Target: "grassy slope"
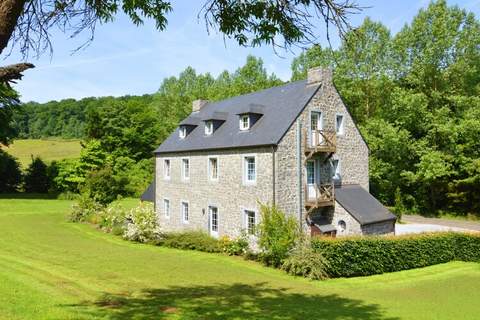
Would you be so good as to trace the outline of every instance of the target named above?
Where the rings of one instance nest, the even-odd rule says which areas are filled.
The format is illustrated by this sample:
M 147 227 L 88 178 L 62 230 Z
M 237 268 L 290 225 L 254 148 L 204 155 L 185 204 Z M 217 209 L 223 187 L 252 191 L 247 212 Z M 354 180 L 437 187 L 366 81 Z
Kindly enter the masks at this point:
M 71 205 L 71 201 L 51 200 L 1 199 L 0 207 L 0 319 L 90 319 L 94 318 L 117 319 L 320 319 L 478 319 L 480 295 L 480 265 L 471 263 L 453 263 L 417 270 L 364 278 L 330 280 L 323 282 L 313 282 L 288 276 L 279 271 L 237 258 L 194 252 L 181 251 L 126 242 L 114 236 L 101 233 L 90 226 L 65 222 L 65 215 Z
M 79 158 L 81 148 L 79 140 L 64 140 L 58 139 L 54 140 L 28 139 L 23 140 L 16 140 L 8 147 L 2 147 L 9 153 L 18 158 L 24 169 L 31 163 L 31 155 L 35 156 L 39 156 L 45 161 L 49 162 L 55 160 L 60 160 L 70 158 Z

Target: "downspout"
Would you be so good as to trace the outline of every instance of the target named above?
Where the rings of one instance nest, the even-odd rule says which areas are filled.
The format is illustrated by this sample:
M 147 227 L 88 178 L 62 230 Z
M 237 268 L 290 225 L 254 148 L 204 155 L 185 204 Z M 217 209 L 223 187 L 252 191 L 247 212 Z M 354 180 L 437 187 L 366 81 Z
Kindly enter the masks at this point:
M 272 146 L 272 193 L 273 191 L 272 198 L 272 203 L 274 207 L 276 204 L 276 153 L 275 148 L 276 147 Z
M 298 186 L 297 193 L 297 212 L 299 220 L 299 227 L 301 232 L 303 232 L 303 219 L 302 214 L 303 210 L 302 197 L 302 164 L 301 135 L 301 131 L 302 127 L 300 119 L 297 119 L 296 141 L 297 161 L 297 188 Z

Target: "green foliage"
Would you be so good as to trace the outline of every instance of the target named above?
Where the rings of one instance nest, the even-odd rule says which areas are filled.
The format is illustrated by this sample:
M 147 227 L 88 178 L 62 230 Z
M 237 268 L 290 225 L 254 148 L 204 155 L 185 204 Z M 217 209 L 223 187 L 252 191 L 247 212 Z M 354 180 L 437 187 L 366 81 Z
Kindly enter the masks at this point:
M 479 174 L 480 98 L 480 24 L 473 14 L 454 6 L 449 6 L 445 0 L 430 2 L 427 8 L 419 11 L 413 21 L 392 37 L 386 27 L 367 18 L 359 28 L 348 33 L 338 50 L 325 49 L 315 46 L 303 53 L 292 63 L 293 79 L 305 78 L 308 67 L 326 66 L 335 68 L 334 81 L 370 147 L 370 172 L 371 192 L 387 205 L 394 206 L 396 189 L 401 191 L 404 208 L 412 212 L 431 213 L 446 211 L 464 215 L 480 213 L 479 196 Z
M 32 162 L 27 169 L 24 178 L 24 188 L 26 192 L 31 193 L 47 193 L 51 185 L 51 179 L 49 174 L 47 165 L 38 157 L 32 158 Z M 50 172 L 50 174 L 54 174 L 54 172 Z
M 290 215 L 287 215 L 275 206 L 268 206 L 262 203 L 260 208 L 261 216 L 261 221 L 258 226 L 258 234 L 259 238 L 258 243 L 262 251 L 261 256 L 261 260 L 268 265 L 279 267 L 287 256 L 289 252 L 295 245 L 300 236 L 298 223 L 294 217 Z
M 22 181 L 22 173 L 20 169 L 20 165 L 18 161 L 12 156 L 0 149 L 0 193 L 9 193 L 18 191 L 18 189 Z
M 97 212 L 98 218 L 97 223 L 103 230 L 107 232 L 111 232 L 116 231 L 115 234 L 119 235 L 123 233 L 123 228 L 125 227 L 126 217 L 129 216 L 129 213 L 119 202 L 111 204 L 107 207 Z
M 130 211 L 125 218 L 126 222 L 126 226 L 123 234 L 123 238 L 131 241 L 135 241 L 145 243 L 157 242 L 160 236 L 159 225 L 158 227 L 157 217 L 153 209 L 153 204 L 147 203 L 141 203 L 140 205 L 130 210 Z
M 308 242 L 302 241 L 296 246 L 282 264 L 281 269 L 294 276 L 300 276 L 315 280 L 322 280 L 328 278 L 327 269 L 328 262 L 321 253 L 315 251 Z
M 107 166 L 89 173 L 85 181 L 85 183 L 82 189 L 82 192 L 95 201 L 103 205 L 107 205 L 117 199 L 118 195 L 121 195 L 122 185 L 126 183 L 123 181 L 119 181 L 113 176 L 113 172 L 111 167 Z
M 81 195 L 78 200 L 72 207 L 72 211 L 70 212 L 69 219 L 72 222 L 88 222 L 91 217 L 96 215 L 104 208 L 103 206 L 86 195 Z
M 219 239 L 221 248 L 222 248 L 222 251 L 228 255 L 245 255 L 249 250 L 249 244 L 248 239 L 246 234 L 242 234 L 241 236 L 235 239 L 232 239 L 227 236 L 224 236 Z
M 189 250 L 196 250 L 206 252 L 221 252 L 222 248 L 219 241 L 206 233 L 201 231 L 186 231 L 188 232 L 170 233 L 163 233 L 159 244 L 163 246 L 180 249 Z
M 363 276 L 418 268 L 456 260 L 461 261 L 480 261 L 480 236 L 476 234 L 456 233 L 435 233 L 406 236 L 388 237 L 367 237 L 330 239 L 322 238 L 312 239 L 312 245 L 316 252 L 320 252 L 328 262 L 327 273 L 332 277 L 346 277 Z
M 12 124 L 14 114 L 19 105 L 18 93 L 9 86 L 4 84 L 5 83 L 0 83 L 0 144 L 7 145 L 15 134 L 15 130 Z

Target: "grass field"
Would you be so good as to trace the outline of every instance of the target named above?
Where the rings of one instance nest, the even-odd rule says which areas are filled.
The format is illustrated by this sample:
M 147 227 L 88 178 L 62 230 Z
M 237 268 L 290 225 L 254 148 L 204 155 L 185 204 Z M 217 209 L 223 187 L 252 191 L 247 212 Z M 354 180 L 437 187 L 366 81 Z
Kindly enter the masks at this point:
M 81 148 L 79 140 L 64 140 L 58 139 L 54 140 L 46 139 L 48 140 L 36 139 L 20 139 L 15 141 L 7 147 L 2 146 L 2 148 L 12 155 L 18 158 L 23 168 L 26 168 L 31 162 L 32 155 L 41 157 L 43 161 L 50 162 L 54 160 L 59 160 L 79 157 Z
M 480 319 L 480 264 L 456 262 L 422 269 L 370 277 L 314 282 L 288 276 L 280 271 L 263 267 L 256 263 L 221 255 L 184 251 L 131 243 L 98 231 L 91 226 L 66 222 L 65 216 L 72 203 L 64 200 L 0 199 L 0 319 L 334 319 Z M 126 204 L 131 207 L 136 201 L 128 200 Z

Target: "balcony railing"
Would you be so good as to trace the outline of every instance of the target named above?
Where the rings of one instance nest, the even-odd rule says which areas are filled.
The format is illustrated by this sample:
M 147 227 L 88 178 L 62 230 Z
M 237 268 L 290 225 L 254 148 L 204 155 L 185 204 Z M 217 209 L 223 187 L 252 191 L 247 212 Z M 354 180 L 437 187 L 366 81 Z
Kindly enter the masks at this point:
M 313 131 L 306 130 L 304 137 L 304 147 L 305 153 L 312 154 L 318 152 L 327 152 L 332 153 L 336 151 L 336 131 L 318 130 L 311 130 Z
M 319 185 L 317 184 L 309 185 L 305 184 L 305 206 L 313 208 L 323 207 L 328 206 L 332 206 L 334 203 L 334 187 L 333 182 L 329 184 L 323 184 Z

